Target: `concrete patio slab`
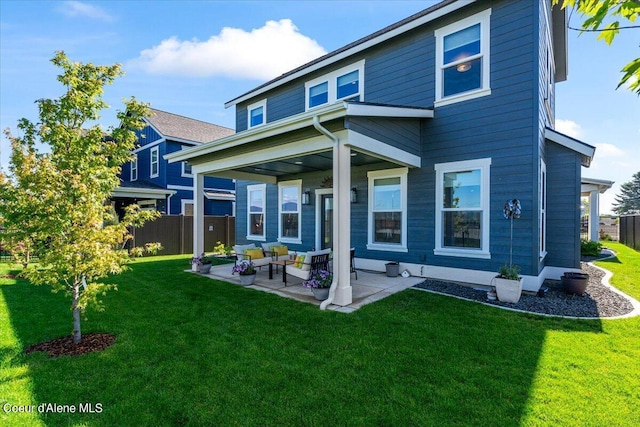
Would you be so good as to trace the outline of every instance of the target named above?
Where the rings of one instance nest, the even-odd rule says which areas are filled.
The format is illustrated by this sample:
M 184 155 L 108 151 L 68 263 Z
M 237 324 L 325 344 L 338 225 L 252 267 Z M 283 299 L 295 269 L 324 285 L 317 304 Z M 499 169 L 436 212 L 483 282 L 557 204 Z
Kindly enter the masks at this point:
M 353 273 L 351 277 L 352 295 L 352 303 L 347 306 L 341 306 L 330 304 L 327 309 L 347 313 L 352 312 L 363 306 L 380 300 L 388 296 L 413 286 L 426 280 L 420 277 L 387 277 L 385 273 L 362 270 L 357 270 L 358 280 Z M 287 284 L 283 283 L 281 270 L 273 275 L 273 279 L 269 279 L 268 266 L 258 270 L 254 284 L 247 288 L 274 294 L 299 301 L 319 306 L 321 302 L 314 298 L 310 289 L 302 286 L 302 280 L 291 275 L 287 276 Z M 213 266 L 208 274 L 202 274 L 203 276 L 240 285 L 239 275 L 232 273 L 232 264 Z

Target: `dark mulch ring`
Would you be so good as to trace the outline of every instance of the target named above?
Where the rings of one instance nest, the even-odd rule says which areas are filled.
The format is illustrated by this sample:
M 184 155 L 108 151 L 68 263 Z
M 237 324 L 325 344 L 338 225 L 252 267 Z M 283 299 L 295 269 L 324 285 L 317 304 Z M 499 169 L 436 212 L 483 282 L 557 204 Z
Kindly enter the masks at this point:
M 604 272 L 582 261 L 581 266 L 582 271 L 590 275 L 586 291 L 583 296 L 571 295 L 565 293 L 559 280 L 546 280 L 542 286 L 548 288 L 544 296 L 540 296 L 527 293 L 523 293 L 518 303 L 508 303 L 497 301 L 491 301 L 487 299 L 487 290 L 466 286 L 452 282 L 429 279 L 415 287 L 465 298 L 493 305 L 506 307 L 536 313 L 572 317 L 603 318 L 621 316 L 632 312 L 634 307 L 628 299 L 610 289 L 602 284 Z
M 91 333 L 82 335 L 81 343 L 74 344 L 72 336 L 63 337 L 50 341 L 40 343 L 29 346 L 25 351 L 26 354 L 38 351 L 49 353 L 49 357 L 74 356 L 88 353 L 96 351 L 102 351 L 114 343 L 116 336 L 108 333 Z

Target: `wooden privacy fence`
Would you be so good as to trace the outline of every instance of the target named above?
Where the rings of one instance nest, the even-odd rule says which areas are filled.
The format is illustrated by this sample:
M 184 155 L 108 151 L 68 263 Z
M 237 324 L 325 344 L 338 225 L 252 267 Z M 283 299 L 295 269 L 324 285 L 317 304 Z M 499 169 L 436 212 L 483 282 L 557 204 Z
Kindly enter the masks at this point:
M 640 215 L 636 215 L 632 216 L 620 216 L 619 232 L 620 236 L 619 241 L 627 246 L 632 248 L 636 250 L 640 250 Z
M 142 246 L 149 242 L 160 242 L 164 248 L 159 255 L 190 254 L 193 249 L 193 216 L 164 215 L 154 221 L 145 223 L 142 228 L 134 228 L 132 232 L 133 238 L 129 246 Z M 218 241 L 230 246 L 235 245 L 235 217 L 225 216 L 204 216 L 204 247 L 206 252 L 211 252 Z

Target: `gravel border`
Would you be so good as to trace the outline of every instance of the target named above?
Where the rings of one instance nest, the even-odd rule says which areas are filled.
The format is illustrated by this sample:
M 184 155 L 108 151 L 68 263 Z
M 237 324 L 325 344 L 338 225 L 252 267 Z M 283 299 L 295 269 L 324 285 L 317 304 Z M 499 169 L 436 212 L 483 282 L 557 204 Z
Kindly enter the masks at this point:
M 421 283 L 414 286 L 414 288 L 453 296 L 494 306 L 538 314 L 576 318 L 586 318 L 590 319 L 601 318 L 624 317 L 631 315 L 635 311 L 638 315 L 639 303 L 608 285 L 605 276 L 606 272 L 587 262 L 581 262 L 582 271 L 589 274 L 589 282 L 584 296 L 568 295 L 563 290 L 560 281 L 547 279 L 542 286 L 549 288 L 543 297 L 528 293 L 523 293 L 518 303 L 508 303 L 497 301 L 491 301 L 487 299 L 487 287 L 480 286 L 476 288 L 471 285 L 432 279 L 428 279 Z M 602 259 L 612 255 L 608 253 L 603 253 Z

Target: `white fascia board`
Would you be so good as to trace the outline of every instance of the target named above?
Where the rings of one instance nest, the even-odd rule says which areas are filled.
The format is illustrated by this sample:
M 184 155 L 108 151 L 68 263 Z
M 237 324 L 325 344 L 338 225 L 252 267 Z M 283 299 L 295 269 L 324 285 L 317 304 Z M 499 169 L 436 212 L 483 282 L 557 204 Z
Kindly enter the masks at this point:
M 452 3 L 406 24 L 402 26 L 382 34 L 375 38 L 357 45 L 345 51 L 327 58 L 323 61 L 319 62 L 274 82 L 269 85 L 248 93 L 225 103 L 224 106 L 227 108 L 262 94 L 268 91 L 320 69 L 337 62 L 391 39 L 411 30 L 441 17 L 453 12 L 476 1 L 474 0 L 466 0 Z
M 592 159 L 595 153 L 595 147 L 594 147 L 576 139 L 570 137 L 548 128 L 545 128 L 545 138 L 558 144 L 570 149 L 591 159 Z
M 192 160 L 193 158 L 242 145 L 251 142 L 312 126 L 313 117 L 318 116 L 320 122 L 323 122 L 346 116 L 346 103 L 339 102 L 317 109 L 292 116 L 258 127 L 253 128 L 236 134 L 194 147 L 186 149 L 163 156 L 169 163 Z
M 167 190 L 159 189 L 145 189 L 135 188 L 121 187 L 117 187 L 112 193 L 111 197 L 136 198 L 140 198 L 161 199 L 176 194 L 176 191 Z
M 334 142 L 324 136 L 319 136 L 259 150 L 253 150 L 240 154 L 193 165 L 193 173 L 211 174 L 212 173 L 218 175 L 219 172 L 246 167 L 258 164 L 281 160 L 331 150 Z M 343 131 L 335 133 L 338 135 L 345 132 Z
M 361 104 L 346 103 L 346 116 L 374 117 L 408 118 L 416 118 L 425 119 L 434 117 L 434 111 L 426 109 L 419 108 L 403 107 L 385 106 Z
M 415 155 L 357 132 L 349 130 L 347 138 L 344 141 L 352 147 L 366 154 L 409 167 L 416 168 L 421 167 L 421 160 L 420 156 Z

